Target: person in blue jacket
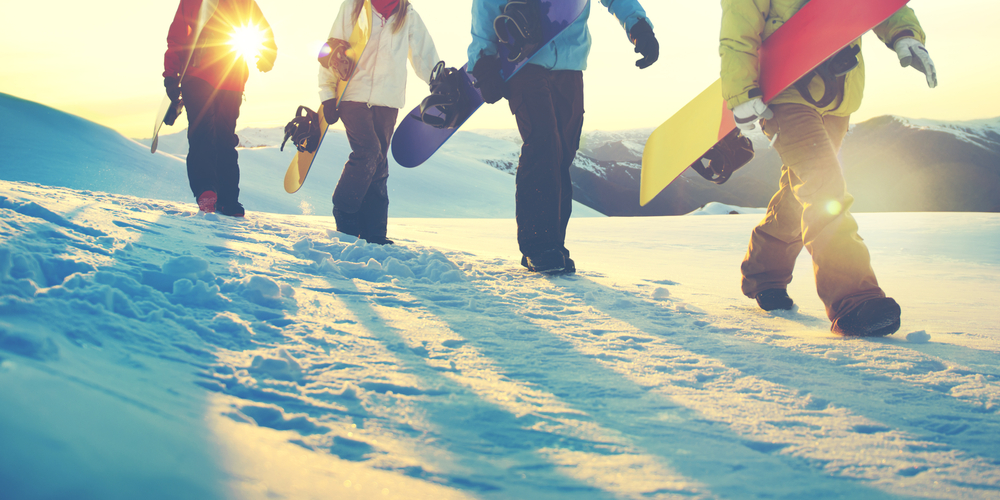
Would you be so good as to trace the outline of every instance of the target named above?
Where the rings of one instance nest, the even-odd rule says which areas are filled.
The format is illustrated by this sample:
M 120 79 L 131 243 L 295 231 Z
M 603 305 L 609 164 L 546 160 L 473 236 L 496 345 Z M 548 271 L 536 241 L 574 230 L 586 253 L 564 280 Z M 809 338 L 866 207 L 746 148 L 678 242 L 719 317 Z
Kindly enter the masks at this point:
M 522 0 L 474 0 L 472 8 L 472 42 L 468 50 L 468 70 L 476 78 L 485 102 L 492 104 L 506 97 L 523 141 L 516 177 L 516 215 L 518 244 L 522 255 L 521 264 L 530 271 L 550 274 L 575 273 L 575 266 L 565 246 L 566 231 L 572 208 L 572 187 L 570 169 L 579 145 L 583 125 L 584 103 L 582 72 L 586 67 L 592 41 L 587 25 L 591 6 L 589 1 L 580 17 L 549 43 L 539 48 L 533 59 L 506 83 L 500 75 L 499 47 L 501 43 L 494 27 L 494 22 L 508 4 L 531 4 Z M 636 64 L 642 70 L 658 60 L 659 46 L 645 12 L 637 0 L 599 0 L 625 29 L 641 58 Z

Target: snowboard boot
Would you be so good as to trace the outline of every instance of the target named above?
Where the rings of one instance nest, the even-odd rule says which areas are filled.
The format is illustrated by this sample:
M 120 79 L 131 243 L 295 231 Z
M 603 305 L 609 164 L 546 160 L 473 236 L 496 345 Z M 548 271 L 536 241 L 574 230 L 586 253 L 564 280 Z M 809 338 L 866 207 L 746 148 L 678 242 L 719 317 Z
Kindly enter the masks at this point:
M 358 213 L 348 213 L 341 211 L 334 207 L 333 211 L 333 215 L 335 218 L 337 231 L 344 234 L 360 238 L 361 236 L 361 219 Z
M 381 198 L 375 198 L 368 195 L 362 205 L 362 209 L 359 211 L 360 237 L 369 243 L 384 245 L 390 245 L 395 242 L 386 238 L 387 230 L 388 201 Z
M 546 274 L 560 274 L 564 273 L 567 267 L 566 258 L 559 249 L 551 249 L 532 255 L 525 255 L 522 257 L 521 264 L 530 271 Z
M 562 275 L 567 274 L 574 274 L 576 271 L 575 263 L 569 256 L 569 251 L 564 248 L 560 250 L 565 260 L 565 266 L 563 270 L 558 272 L 549 272 L 549 274 L 558 274 Z M 528 258 L 527 256 L 522 255 L 521 264 L 524 267 L 534 271 L 529 265 Z
M 758 293 L 755 298 L 760 308 L 765 311 L 784 310 L 790 310 L 794 307 L 794 302 L 788 295 L 786 289 L 782 288 L 766 289 Z
M 213 213 L 216 211 L 217 195 L 214 191 L 206 190 L 197 196 L 197 203 L 200 211 L 207 213 Z
M 231 202 L 233 203 L 222 204 L 218 205 L 218 211 L 220 214 L 232 217 L 237 217 L 241 218 L 245 217 L 245 210 L 241 203 L 237 202 Z
M 858 336 L 869 337 L 890 335 L 898 330 L 901 325 L 900 317 L 901 309 L 894 299 L 886 297 L 867 300 L 852 310 L 833 321 L 831 331 L 847 336 Z

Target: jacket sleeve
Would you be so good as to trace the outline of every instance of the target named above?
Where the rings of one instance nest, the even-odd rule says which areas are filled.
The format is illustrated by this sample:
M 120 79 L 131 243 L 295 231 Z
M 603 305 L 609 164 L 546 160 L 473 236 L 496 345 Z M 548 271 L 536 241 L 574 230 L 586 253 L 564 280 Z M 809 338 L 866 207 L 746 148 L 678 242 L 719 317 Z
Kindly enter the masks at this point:
M 193 29 L 192 14 L 196 17 L 200 2 L 193 2 L 189 0 L 182 0 L 179 4 L 173 20 L 169 28 L 167 38 L 167 49 L 164 55 L 164 77 L 179 77 L 182 71 L 188 55 L 193 45 Z
M 344 1 L 336 19 L 329 33 L 329 38 L 334 38 L 345 41 L 349 40 L 353 30 L 353 23 L 351 18 L 353 11 L 354 1 Z M 319 68 L 318 78 L 320 101 L 325 101 L 336 97 L 336 88 L 339 80 L 333 71 L 318 64 Z
M 722 14 L 720 39 L 721 74 L 723 97 L 730 109 L 744 102 L 760 96 L 759 82 L 759 62 L 758 51 L 761 46 L 766 17 L 770 11 L 770 0 L 722 0 Z
M 493 23 L 495 19 L 501 12 L 501 5 L 507 2 L 503 0 L 473 0 L 472 7 L 472 42 L 468 49 L 468 61 L 467 72 L 472 73 L 481 51 L 487 55 L 496 55 L 499 50 L 499 41 L 494 30 Z
M 641 19 L 646 19 L 651 28 L 653 27 L 652 22 L 646 17 L 646 13 L 637 0 L 601 0 L 602 5 L 608 8 L 609 12 L 616 17 L 627 33 L 629 33 L 633 26 Z
M 926 37 L 913 10 L 909 7 L 904 6 L 888 19 L 874 28 L 873 31 L 891 50 L 897 40 L 904 37 L 913 37 L 923 44 L 926 42 Z
M 410 6 L 407 14 L 409 53 L 409 60 L 416 74 L 426 83 L 430 84 L 430 77 L 434 67 L 440 60 L 431 36 L 418 13 Z
M 277 57 L 277 47 L 274 38 L 273 30 L 264 16 L 255 0 L 253 3 L 253 15 L 251 21 L 251 25 L 257 25 L 264 34 L 264 39 L 262 43 L 263 48 L 260 53 L 260 58 L 269 63 L 272 67 Z

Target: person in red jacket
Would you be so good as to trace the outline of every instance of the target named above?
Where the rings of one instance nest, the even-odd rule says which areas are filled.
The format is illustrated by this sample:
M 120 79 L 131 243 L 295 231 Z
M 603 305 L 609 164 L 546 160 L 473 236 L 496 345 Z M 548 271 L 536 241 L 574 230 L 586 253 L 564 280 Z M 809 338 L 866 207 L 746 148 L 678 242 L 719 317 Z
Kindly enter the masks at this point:
M 257 69 L 263 73 L 272 70 L 277 51 L 271 29 L 255 0 L 181 0 L 168 33 L 163 76 L 167 95 L 175 102 L 182 98 L 187 111 L 189 151 L 186 160 L 189 183 L 200 210 L 207 213 L 216 212 L 230 216 L 242 217 L 246 214 L 239 200 L 238 138 L 235 131 L 244 89 L 249 73 L 245 58 L 255 56 Z

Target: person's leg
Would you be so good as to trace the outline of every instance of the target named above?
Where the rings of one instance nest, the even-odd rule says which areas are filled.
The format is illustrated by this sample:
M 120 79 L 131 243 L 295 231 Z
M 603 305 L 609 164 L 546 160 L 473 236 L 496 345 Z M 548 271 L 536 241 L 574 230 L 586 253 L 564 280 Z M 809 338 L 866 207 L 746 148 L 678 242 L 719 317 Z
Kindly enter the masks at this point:
M 560 71 L 555 74 L 553 90 L 553 100 L 562 146 L 563 154 L 561 163 L 559 167 L 560 181 L 559 202 L 559 213 L 560 223 L 558 235 L 560 246 L 568 260 L 569 254 L 565 247 L 566 230 L 572 213 L 573 189 L 570 170 L 579 147 L 584 119 L 584 89 L 582 71 Z
M 387 182 L 389 174 L 388 159 L 390 142 L 398 114 L 398 109 L 389 107 L 372 107 L 374 128 L 380 147 L 380 161 L 377 165 L 359 211 L 361 220 L 361 237 L 369 242 L 382 244 L 391 243 L 386 237 L 387 233 L 387 221 L 389 202 L 387 187 Z
M 188 121 L 188 128 L 187 135 L 189 143 L 189 148 L 186 160 L 188 179 L 193 195 L 196 199 L 207 191 L 216 192 L 215 163 L 216 150 L 214 148 L 213 114 L 211 106 L 215 99 L 216 89 L 206 82 L 198 78 L 188 77 L 182 82 L 182 93 Z
M 552 72 L 538 66 L 528 65 L 510 80 L 510 108 L 515 117 L 523 142 L 516 175 L 516 218 L 518 229 L 517 237 L 521 252 L 530 260 L 548 252 L 555 251 L 561 255 L 563 227 L 560 213 L 563 201 L 561 195 L 563 180 L 560 169 L 564 156 L 564 147 L 553 101 L 553 89 Z M 562 262 L 554 262 L 544 267 L 562 269 L 565 264 L 563 257 Z
M 333 213 L 336 219 L 338 232 L 360 237 L 362 225 L 359 212 L 370 185 L 381 161 L 382 154 L 378 136 L 375 130 L 374 113 L 366 104 L 348 101 L 340 104 L 341 119 L 344 124 L 348 140 L 352 150 L 333 194 Z
M 791 282 L 795 261 L 803 246 L 801 238 L 801 206 L 795 198 L 791 190 L 791 173 L 783 164 L 777 193 L 770 199 L 765 217 L 753 230 L 747 252 L 741 266 L 742 280 L 742 291 L 747 297 L 758 298 L 758 294 L 767 290 L 784 289 Z M 774 125 L 768 120 L 768 129 Z M 786 308 L 791 308 L 790 304 L 784 304 Z
M 243 207 L 239 200 L 240 167 L 239 169 L 237 148 L 240 139 L 236 133 L 236 128 L 242 102 L 242 94 L 234 91 L 218 90 L 215 101 L 211 107 L 214 113 L 213 123 L 215 158 L 214 163 L 219 212 L 225 215 L 236 216 L 243 216 L 244 211 Z
M 857 223 L 848 210 L 854 200 L 848 193 L 837 154 L 847 130 L 848 117 L 821 117 L 815 109 L 805 105 L 785 104 L 772 106 L 779 129 L 779 136 L 775 145 L 790 173 L 791 191 L 802 207 L 802 243 L 812 256 L 818 294 L 825 305 L 828 317 L 835 320 L 867 300 L 885 297 L 871 268 L 869 252 L 857 232 Z

